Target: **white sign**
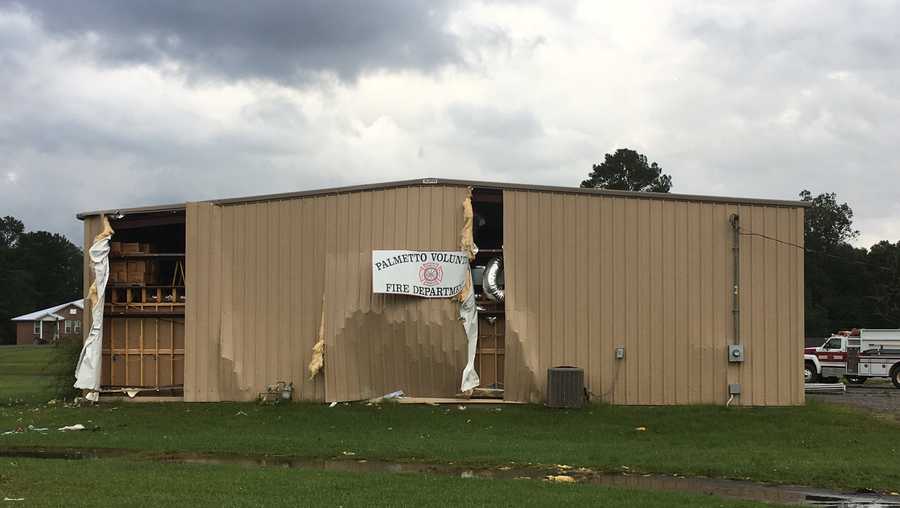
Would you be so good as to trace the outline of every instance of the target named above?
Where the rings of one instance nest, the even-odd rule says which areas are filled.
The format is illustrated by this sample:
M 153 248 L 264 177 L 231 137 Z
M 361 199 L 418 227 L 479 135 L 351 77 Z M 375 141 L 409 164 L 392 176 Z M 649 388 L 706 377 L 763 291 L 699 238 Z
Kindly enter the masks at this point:
M 466 281 L 466 276 L 469 269 L 469 260 L 465 252 L 418 251 L 373 250 L 372 257 L 373 293 L 392 294 L 402 294 L 428 298 L 447 298 L 455 296 L 461 291 Z

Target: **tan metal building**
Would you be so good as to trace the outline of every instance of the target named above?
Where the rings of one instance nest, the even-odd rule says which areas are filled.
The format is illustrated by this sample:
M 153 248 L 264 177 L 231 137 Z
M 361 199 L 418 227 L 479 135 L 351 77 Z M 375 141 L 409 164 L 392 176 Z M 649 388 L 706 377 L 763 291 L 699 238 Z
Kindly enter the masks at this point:
M 474 264 L 502 255 L 505 265 L 505 303 L 497 305 L 483 299 L 476 366 L 484 384 L 502 388 L 506 400 L 540 402 L 544 397 L 548 367 L 564 365 L 582 366 L 591 398 L 617 404 L 723 404 L 729 399 L 729 384 L 741 386 L 735 405 L 795 405 L 803 403 L 803 202 L 626 192 L 432 179 L 304 192 L 78 214 L 84 220 L 86 247 L 100 230 L 100 213 L 115 214 L 113 240 L 148 244 L 150 252 L 121 255 L 159 263 L 157 280 L 141 284 L 110 285 L 103 346 L 104 386 L 183 391 L 185 401 L 251 400 L 276 380 L 294 382 L 294 399 L 317 401 L 359 400 L 399 390 L 415 397 L 452 397 L 458 392 L 460 373 L 466 362 L 466 340 L 454 301 L 372 293 L 372 249 L 459 250 L 464 202 L 470 194 L 478 222 L 474 240 L 481 250 Z M 307 369 L 323 321 L 326 350 L 324 370 L 310 380 Z M 743 345 L 744 362 L 728 362 L 729 345 Z M 85 294 L 92 276 L 85 264 Z

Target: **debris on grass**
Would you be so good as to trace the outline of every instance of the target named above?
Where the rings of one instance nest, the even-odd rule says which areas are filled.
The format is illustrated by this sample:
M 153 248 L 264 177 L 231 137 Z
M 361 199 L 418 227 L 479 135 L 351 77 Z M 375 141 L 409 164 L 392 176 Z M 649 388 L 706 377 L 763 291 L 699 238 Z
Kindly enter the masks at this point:
M 558 483 L 574 483 L 576 482 L 575 478 L 570 476 L 564 475 L 549 475 L 544 478 L 548 481 Z
M 62 432 L 71 431 L 78 431 L 85 430 L 85 426 L 81 424 L 73 424 L 75 425 L 66 426 L 58 428 L 58 431 L 64 431 Z
M 647 431 L 647 428 L 643 426 L 639 426 L 634 429 L 635 431 L 644 432 L 642 431 Z
M 334 401 L 330 403 L 329 408 L 333 408 L 337 406 L 338 404 L 338 402 L 336 401 Z
M 404 396 L 404 392 L 401 390 L 396 390 L 398 391 L 391 392 L 382 396 L 369 399 L 366 405 L 369 406 L 374 404 L 378 404 L 387 401 L 396 400 L 401 398 Z

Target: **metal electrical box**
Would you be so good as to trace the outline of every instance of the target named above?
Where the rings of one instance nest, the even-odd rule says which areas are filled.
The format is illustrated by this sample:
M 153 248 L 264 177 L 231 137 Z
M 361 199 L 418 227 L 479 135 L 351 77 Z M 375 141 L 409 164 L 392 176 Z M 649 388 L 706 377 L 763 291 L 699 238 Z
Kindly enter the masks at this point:
M 744 361 L 744 345 L 728 345 L 728 361 L 731 363 L 738 363 Z
M 625 354 L 625 350 L 624 346 L 617 346 L 615 349 L 615 358 L 620 360 L 624 358 Z

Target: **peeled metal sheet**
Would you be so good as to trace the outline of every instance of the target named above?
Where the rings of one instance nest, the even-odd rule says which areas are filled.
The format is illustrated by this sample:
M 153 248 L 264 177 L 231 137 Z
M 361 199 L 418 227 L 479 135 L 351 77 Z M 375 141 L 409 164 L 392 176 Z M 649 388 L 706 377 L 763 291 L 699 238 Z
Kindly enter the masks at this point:
M 94 276 L 94 281 L 89 290 L 90 307 L 92 318 L 91 327 L 80 354 L 76 367 L 74 387 L 84 390 L 86 398 L 96 402 L 99 398 L 101 382 L 103 320 L 105 293 L 109 272 L 109 240 L 114 233 L 106 217 L 102 216 L 103 231 L 98 234 L 88 252 L 91 266 Z

